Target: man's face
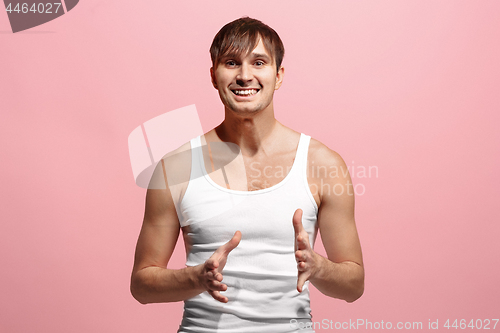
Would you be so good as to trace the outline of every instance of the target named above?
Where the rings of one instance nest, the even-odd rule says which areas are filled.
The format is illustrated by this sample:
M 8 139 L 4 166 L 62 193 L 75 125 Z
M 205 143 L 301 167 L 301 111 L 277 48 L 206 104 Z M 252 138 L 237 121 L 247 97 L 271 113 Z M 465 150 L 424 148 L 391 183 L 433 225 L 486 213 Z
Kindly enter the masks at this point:
M 252 52 L 242 57 L 230 56 L 222 58 L 215 68 L 211 68 L 212 83 L 219 92 L 220 97 L 226 108 L 236 113 L 243 115 L 247 115 L 261 111 L 269 107 L 272 103 L 274 91 L 280 88 L 282 82 L 284 71 L 282 67 L 277 72 L 275 62 L 264 46 L 262 40 L 259 40 L 258 44 Z

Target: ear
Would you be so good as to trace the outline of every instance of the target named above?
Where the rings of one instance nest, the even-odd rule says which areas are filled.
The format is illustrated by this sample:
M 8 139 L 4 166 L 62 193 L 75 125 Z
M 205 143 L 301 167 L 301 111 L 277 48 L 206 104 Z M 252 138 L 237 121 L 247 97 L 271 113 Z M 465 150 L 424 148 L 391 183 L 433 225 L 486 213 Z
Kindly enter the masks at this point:
M 275 91 L 276 90 L 278 90 L 281 86 L 283 81 L 284 75 L 284 68 L 285 67 L 281 66 L 278 71 L 276 75 Z
M 211 66 L 210 71 L 211 81 L 215 89 L 218 89 L 216 81 L 215 76 L 214 68 L 212 67 Z

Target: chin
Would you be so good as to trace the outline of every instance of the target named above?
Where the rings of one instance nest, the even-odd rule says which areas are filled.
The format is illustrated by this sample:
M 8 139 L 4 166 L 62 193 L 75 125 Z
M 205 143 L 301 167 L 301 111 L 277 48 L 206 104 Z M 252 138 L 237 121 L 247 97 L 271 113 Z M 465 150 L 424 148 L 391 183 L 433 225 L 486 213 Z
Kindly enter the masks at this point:
M 262 109 L 258 108 L 236 108 L 231 110 L 235 113 L 242 115 L 249 115 L 256 114 L 262 111 Z

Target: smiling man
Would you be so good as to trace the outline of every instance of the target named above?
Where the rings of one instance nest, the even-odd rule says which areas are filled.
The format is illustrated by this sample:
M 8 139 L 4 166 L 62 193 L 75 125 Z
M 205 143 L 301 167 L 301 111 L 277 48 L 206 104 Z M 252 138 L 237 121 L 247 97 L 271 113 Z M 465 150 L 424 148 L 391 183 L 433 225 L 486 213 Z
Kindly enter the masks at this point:
M 210 70 L 212 82 L 224 105 L 225 119 L 221 124 L 204 135 L 193 139 L 173 154 L 188 150 L 187 158 L 171 158 L 158 165 L 156 174 L 166 176 L 167 183 L 164 189 L 147 190 L 145 217 L 138 241 L 131 283 L 132 294 L 141 303 L 184 301 L 184 316 L 178 332 L 313 332 L 309 302 L 309 283 L 328 296 L 351 302 L 359 298 L 364 291 L 364 273 L 361 250 L 354 218 L 354 194 L 348 172 L 327 174 L 331 167 L 347 170 L 345 163 L 339 155 L 318 141 L 284 126 L 274 118 L 273 93 L 280 88 L 284 77 L 282 62 L 284 54 L 283 44 L 275 31 L 260 21 L 245 17 L 225 25 L 215 37 L 210 50 L 213 66 Z M 167 266 L 181 229 L 187 254 L 186 268 L 170 270 Z M 318 229 L 327 254 L 327 258 L 315 253 L 313 246 Z M 187 180 L 173 186 L 172 174 Z M 226 158 L 231 151 L 237 158 Z

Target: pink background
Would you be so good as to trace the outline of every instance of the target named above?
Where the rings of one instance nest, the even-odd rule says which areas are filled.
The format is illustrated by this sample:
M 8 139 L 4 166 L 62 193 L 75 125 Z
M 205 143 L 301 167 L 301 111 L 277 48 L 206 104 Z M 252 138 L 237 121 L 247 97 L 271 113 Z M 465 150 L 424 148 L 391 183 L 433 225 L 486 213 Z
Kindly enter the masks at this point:
M 245 14 L 260 19 L 277 30 L 285 43 L 285 82 L 274 98 L 277 117 L 284 124 L 315 137 L 342 155 L 350 168 L 377 166 L 379 176 L 353 177 L 354 183 L 364 185 L 365 193 L 356 198 L 356 219 L 363 247 L 366 270 L 366 292 L 359 301 L 349 304 L 312 292 L 313 320 L 392 322 L 421 321 L 425 326 L 439 318 L 440 331 L 446 319 L 499 319 L 499 228 L 500 74 L 500 0 L 414 0 L 299 1 L 283 0 L 242 2 L 228 1 L 84 1 L 61 18 L 22 33 L 12 34 L 5 11 L 0 12 L 1 207 L 0 212 L 0 332 L 174 332 L 180 323 L 182 303 L 141 306 L 129 293 L 129 279 L 136 239 L 142 222 L 145 190 L 135 185 L 128 155 L 127 138 L 132 130 L 149 119 L 179 107 L 196 104 L 204 131 L 221 122 L 224 111 L 209 78 L 209 45 L 220 26 Z M 170 267 L 182 267 L 184 256 L 179 249 Z

